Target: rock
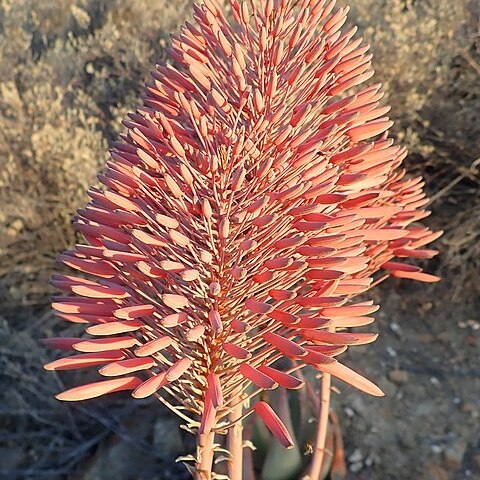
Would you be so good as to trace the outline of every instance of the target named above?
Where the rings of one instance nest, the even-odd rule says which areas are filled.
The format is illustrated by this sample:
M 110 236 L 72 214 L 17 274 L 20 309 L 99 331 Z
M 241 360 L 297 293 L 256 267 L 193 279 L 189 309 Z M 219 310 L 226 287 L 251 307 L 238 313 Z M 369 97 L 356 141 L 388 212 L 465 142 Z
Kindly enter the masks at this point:
M 391 331 L 397 335 L 397 337 L 402 338 L 403 334 L 402 329 L 400 326 L 397 322 L 391 322 L 390 327 Z
M 348 457 L 349 466 L 349 470 L 354 473 L 356 473 L 363 469 L 363 455 L 360 449 L 355 449 Z
M 435 339 L 436 338 L 432 335 L 428 334 L 422 334 L 417 336 L 416 335 L 416 340 L 421 343 L 433 343 Z
M 396 370 L 391 370 L 388 374 L 388 379 L 395 383 L 400 384 L 408 382 L 409 378 L 408 372 L 398 369 L 394 369 Z
M 355 413 L 354 412 L 350 407 L 346 407 L 344 410 L 346 415 L 347 415 L 347 417 L 351 418 L 353 417 Z
M 441 445 L 433 444 L 432 443 L 431 447 L 430 447 L 433 454 L 437 455 L 441 453 L 442 453 L 443 449 L 444 449 Z
M 400 444 L 404 447 L 410 449 L 415 449 L 418 445 L 418 441 L 416 437 L 415 433 L 410 427 L 409 429 L 407 424 L 406 428 L 403 428 L 398 434 L 398 439 Z
M 478 409 L 476 405 L 472 402 L 465 402 L 461 404 L 461 411 L 465 413 L 469 413 L 473 416 L 477 416 L 474 414 L 478 414 Z
M 463 459 L 467 448 L 466 442 L 462 440 L 458 440 L 451 445 L 447 446 L 443 453 L 444 461 L 445 466 L 450 470 L 456 471 L 456 470 L 460 469 L 463 463 Z
M 390 357 L 395 358 L 397 357 L 397 353 L 395 349 L 392 347 L 387 345 L 386 350 L 387 353 Z

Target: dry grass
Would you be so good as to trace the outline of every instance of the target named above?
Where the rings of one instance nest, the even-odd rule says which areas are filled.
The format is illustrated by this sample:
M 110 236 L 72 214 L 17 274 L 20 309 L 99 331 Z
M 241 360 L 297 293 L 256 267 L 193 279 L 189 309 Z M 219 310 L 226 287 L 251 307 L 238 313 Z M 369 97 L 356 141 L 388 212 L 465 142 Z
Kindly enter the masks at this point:
M 52 400 L 52 391 L 60 391 L 60 378 L 43 374 L 40 365 L 46 355 L 34 339 L 59 329 L 48 310 L 48 280 L 57 253 L 76 240 L 70 223 L 74 211 L 85 203 L 85 190 L 92 182 L 107 157 L 108 144 L 117 134 L 126 111 L 131 110 L 150 66 L 163 56 L 169 32 L 175 30 L 190 12 L 191 0 L 14 0 L 0 0 L 0 216 L 0 300 L 5 317 L 0 322 L 1 367 L 0 428 L 6 433 L 0 439 L 0 452 L 8 448 L 8 460 L 0 459 L 0 473 L 8 471 L 7 478 L 38 476 L 52 477 L 73 469 L 104 436 L 97 419 Z M 410 147 L 409 168 L 425 176 L 434 212 L 431 225 L 447 229 L 440 246 L 442 253 L 437 269 L 448 278 L 456 276 L 454 297 L 459 301 L 478 290 L 478 282 L 472 282 L 480 267 L 479 166 L 480 110 L 480 66 L 479 5 L 475 0 L 382 0 L 358 0 L 352 10 L 351 20 L 359 24 L 362 34 L 372 42 L 378 81 L 383 81 L 396 123 L 394 134 Z M 117 419 L 129 413 L 118 406 L 107 417 Z

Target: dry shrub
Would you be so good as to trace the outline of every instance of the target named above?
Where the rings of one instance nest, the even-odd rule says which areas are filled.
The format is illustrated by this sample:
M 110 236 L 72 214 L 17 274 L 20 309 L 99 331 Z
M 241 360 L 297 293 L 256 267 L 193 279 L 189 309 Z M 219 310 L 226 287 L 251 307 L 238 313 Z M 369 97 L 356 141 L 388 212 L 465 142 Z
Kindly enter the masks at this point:
M 391 117 L 396 121 L 393 133 L 411 151 L 406 165 L 410 172 L 422 174 L 425 178 L 427 192 L 432 195 L 431 206 L 433 213 L 430 224 L 446 231 L 440 245 L 439 272 L 455 286 L 453 298 L 458 301 L 466 293 L 465 285 L 474 296 L 478 289 L 478 282 L 473 281 L 480 266 L 480 218 L 476 213 L 480 207 L 480 151 L 478 139 L 480 135 L 480 4 L 474 0 L 451 1 L 447 0 L 384 0 L 380 1 L 364 0 L 353 2 L 342 0 L 343 4 L 352 4 L 351 22 L 360 26 L 361 32 L 372 45 L 377 81 L 384 83 L 388 103 L 392 105 Z
M 72 212 L 86 201 L 85 191 L 107 158 L 108 143 L 119 131 L 125 112 L 132 107 L 149 66 L 162 56 L 165 33 L 182 21 L 191 2 L 143 1 L 116 0 L 111 2 L 91 1 L 40 2 L 25 0 L 3 0 L 0 4 L 1 20 L 0 55 L 2 59 L 0 70 L 0 155 L 2 162 L 0 177 L 0 201 L 3 206 L 0 213 L 0 227 L 4 233 L 0 241 L 0 277 L 3 287 L 0 299 L 8 307 L 14 308 L 17 304 L 44 304 L 46 300 L 46 287 L 56 252 L 73 243 L 74 239 L 71 223 Z

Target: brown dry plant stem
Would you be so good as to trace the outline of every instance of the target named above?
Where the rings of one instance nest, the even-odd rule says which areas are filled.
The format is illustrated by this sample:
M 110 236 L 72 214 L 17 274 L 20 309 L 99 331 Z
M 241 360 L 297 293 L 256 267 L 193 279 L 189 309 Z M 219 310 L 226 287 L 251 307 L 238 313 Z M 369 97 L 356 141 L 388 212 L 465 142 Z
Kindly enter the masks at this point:
M 242 480 L 243 476 L 243 428 L 242 421 L 239 421 L 243 413 L 243 405 L 239 395 L 238 400 L 234 401 L 236 404 L 229 416 L 229 420 L 233 425 L 229 428 L 228 435 L 228 448 L 230 456 L 228 463 L 229 480 Z

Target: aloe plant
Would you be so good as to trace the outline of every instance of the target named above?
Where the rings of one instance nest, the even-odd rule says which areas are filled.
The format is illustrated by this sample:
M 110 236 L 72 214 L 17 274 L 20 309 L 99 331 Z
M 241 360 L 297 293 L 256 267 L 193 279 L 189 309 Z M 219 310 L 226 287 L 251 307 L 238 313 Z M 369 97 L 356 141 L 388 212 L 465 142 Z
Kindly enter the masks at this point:
M 320 479 L 328 424 L 331 375 L 375 396 L 384 395 L 377 386 L 336 359 L 349 346 L 373 342 L 377 335 L 344 330 L 370 324 L 378 307 L 369 301 L 351 299 L 389 276 L 435 282 L 437 278 L 395 258 L 430 258 L 436 252 L 421 248 L 439 235 L 414 223 L 427 215 L 421 179 L 408 179 L 400 166 L 407 153 L 386 136 L 390 126 L 379 85 L 363 85 L 373 75 L 368 48 L 352 29 L 341 32 L 348 11 L 327 0 L 264 0 L 259 2 L 231 0 L 229 19 L 215 0 L 194 7 L 194 23 L 187 23 L 172 40 L 169 56 L 174 63 L 157 64 L 143 94 L 143 104 L 124 121 L 127 131 L 112 145 L 111 156 L 100 179 L 105 189 L 90 188 L 91 202 L 76 217 L 75 226 L 87 242 L 59 255 L 60 263 L 85 275 L 54 274 L 51 283 L 65 293 L 53 299 L 53 310 L 64 320 L 85 325 L 88 338 L 49 338 L 47 345 L 79 353 L 50 363 L 45 368 L 59 370 L 97 366 L 103 379 L 57 394 L 58 400 L 77 401 L 126 390 L 135 398 L 154 396 L 185 420 L 185 428 L 198 438 L 192 471 L 196 479 L 222 478 L 211 469 L 221 437 L 228 437 L 228 479 L 242 480 L 244 420 L 255 412 L 294 460 L 298 455 L 288 415 L 282 420 L 269 403 L 256 397 L 275 388 L 298 389 L 305 383 L 295 373 L 309 364 L 323 375 L 313 458 L 305 478 Z M 266 464 L 279 455 L 275 447 L 267 453 Z M 285 395 L 279 394 L 280 410 L 285 410 Z

